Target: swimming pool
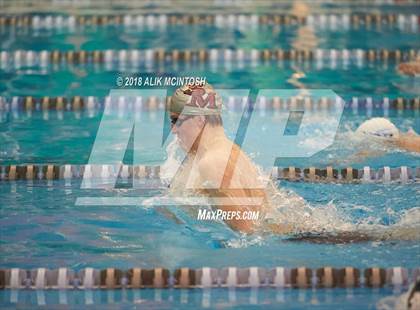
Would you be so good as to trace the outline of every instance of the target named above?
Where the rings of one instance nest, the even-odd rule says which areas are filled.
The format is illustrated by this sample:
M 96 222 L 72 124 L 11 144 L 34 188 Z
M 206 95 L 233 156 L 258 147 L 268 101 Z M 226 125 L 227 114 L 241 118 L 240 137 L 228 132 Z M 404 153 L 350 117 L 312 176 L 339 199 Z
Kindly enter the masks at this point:
M 169 14 L 164 10 L 173 6 L 170 1 L 158 10 L 152 6 L 126 13 L 123 3 L 115 12 L 89 12 L 83 16 L 74 12 L 16 14 L 13 9 L 0 17 L 0 285 L 0 305 L 7 307 L 114 307 L 191 308 L 325 308 L 330 309 L 379 308 L 387 297 L 398 298 L 418 274 L 420 223 L 419 200 L 420 156 L 416 153 L 369 143 L 373 156 L 357 156 L 366 146 L 354 133 L 360 124 L 373 117 L 387 117 L 402 133 L 412 129 L 420 133 L 420 78 L 402 76 L 397 69 L 399 63 L 415 59 L 419 52 L 418 32 L 419 10 L 409 5 L 374 5 L 372 10 L 361 14 L 349 3 L 322 5 L 306 18 L 300 19 L 280 11 L 292 6 L 282 3 L 263 6 L 260 13 L 246 12 L 247 6 L 221 15 L 221 3 L 213 3 L 216 12 L 194 15 L 195 4 L 191 4 L 191 12 Z M 233 140 L 249 125 L 238 121 L 244 118 L 243 107 L 249 104 L 256 122 L 251 141 L 243 144 L 250 157 L 263 168 L 272 172 L 272 178 L 281 198 L 282 216 L 311 221 L 313 227 L 329 232 L 341 226 L 356 231 L 363 228 L 378 232 L 394 231 L 391 240 L 338 243 L 302 236 L 283 236 L 271 234 L 239 234 L 220 221 L 200 221 L 181 205 L 164 206 L 168 195 L 168 159 L 178 160 L 164 103 L 144 97 L 139 109 L 133 111 L 124 100 L 116 110 L 107 110 L 111 90 L 118 88 L 118 77 L 203 76 L 218 89 L 251 89 L 251 100 L 239 96 L 224 103 L 230 107 L 224 116 L 227 136 Z M 276 154 L 275 131 L 285 112 L 283 104 L 263 103 L 256 99 L 256 91 L 263 89 L 290 89 L 302 84 L 309 89 L 331 89 L 346 101 L 337 132 L 330 146 L 308 158 L 272 158 L 268 164 L 260 153 Z M 133 112 L 147 133 L 140 142 L 150 146 L 155 139 L 163 142 L 159 147 L 135 149 L 135 135 L 130 137 L 122 162 L 125 166 L 116 168 L 103 161 L 97 168 L 89 161 L 101 123 L 109 112 L 124 122 Z M 131 267 L 163 275 L 164 287 L 154 284 L 130 288 Z M 60 279 L 63 267 L 68 268 L 67 275 L 76 275 L 63 290 L 52 290 L 49 277 L 43 278 L 44 272 Z M 361 285 L 339 285 L 340 272 L 357 275 Z M 89 173 L 92 180 L 98 179 L 102 188 L 84 188 L 82 183 Z M 335 283 L 329 286 L 322 282 L 326 272 L 332 272 Z M 310 111 L 330 111 L 334 107 L 309 105 Z M 121 203 L 100 203 L 103 198 L 119 198 Z M 90 286 L 79 286 L 88 278 L 87 273 L 92 276 Z M 115 185 L 108 178 L 115 173 L 119 177 Z M 204 275 L 210 276 L 210 286 L 203 285 Z M 315 112 L 311 123 L 320 122 Z M 189 284 L 181 284 L 186 273 Z M 308 47 L 308 53 L 300 52 L 302 46 Z M 120 143 L 110 144 L 111 148 L 120 148 Z M 299 78 L 291 78 L 298 72 L 304 72 Z M 140 195 L 143 201 L 129 200 Z M 294 129 L 286 126 L 285 135 Z M 301 196 L 306 204 L 297 204 Z
M 308 307 L 324 309 L 326 304 L 330 304 L 332 308 L 351 309 L 355 307 L 375 307 L 383 298 L 391 296 L 398 296 L 399 294 L 391 289 L 379 289 L 371 294 L 365 294 L 364 289 L 356 289 L 348 292 L 344 289 L 306 291 L 267 289 L 253 290 L 245 289 L 229 291 L 225 289 L 214 289 L 210 291 L 192 290 L 179 290 L 167 291 L 159 289 L 144 289 L 125 291 L 118 290 L 72 291 L 14 291 L 4 291 L 0 292 L 1 303 L 6 306 L 13 306 L 17 303 L 22 306 L 44 307 L 48 306 L 63 307 L 68 306 L 73 307 L 94 308 L 100 306 L 101 308 L 130 307 L 134 306 L 148 308 L 171 309 L 187 309 L 228 307 L 233 309 L 258 308 L 258 304 L 263 304 L 265 309 L 278 309 L 278 307 Z
M 0 114 L 0 124 L 2 138 L 4 142 L 0 162 L 5 165 L 16 164 L 42 163 L 57 164 L 87 164 L 104 111 L 104 98 L 91 97 L 83 100 L 95 103 L 96 107 L 89 108 L 87 103 L 85 109 L 73 111 L 42 110 L 41 97 L 37 102 L 38 109 L 26 110 L 24 98 L 19 98 L 13 105 L 14 98 L 4 98 L 4 108 Z M 396 167 L 401 166 L 418 167 L 419 157 L 414 153 L 401 151 L 397 149 L 391 150 L 378 148 L 381 152 L 374 157 L 367 157 L 358 161 L 351 157 L 365 145 L 358 142 L 354 132 L 362 122 L 372 117 L 386 116 L 404 132 L 411 128 L 417 132 L 420 130 L 419 113 L 417 108 L 397 109 L 391 108 L 387 110 L 382 107 L 366 109 L 365 98 L 360 99 L 356 97 L 347 102 L 333 145 L 309 158 L 283 159 L 275 165 L 285 167 L 292 166 L 303 167 L 310 166 L 325 167 L 331 165 L 338 168 L 345 168 L 350 165 L 356 168 L 367 166 L 377 169 L 385 166 Z M 142 110 L 138 112 L 144 126 L 155 132 L 155 136 L 160 139 L 167 137 L 166 146 L 174 137 L 169 134 L 168 119 L 164 120 L 163 109 L 158 107 L 153 111 L 147 110 L 146 99 Z M 279 109 L 275 110 L 268 108 L 266 111 L 259 109 L 257 104 L 254 113 L 256 118 L 265 123 L 265 130 L 269 132 L 274 130 L 280 115 L 285 112 Z M 147 151 L 147 155 L 135 164 L 150 165 L 161 165 L 167 156 L 166 150 L 157 148 Z M 236 121 L 242 117 L 240 98 L 236 98 L 238 109 L 233 111 L 226 115 L 226 123 Z M 250 153 L 257 153 L 261 148 L 261 141 L 253 140 Z M 131 109 L 127 106 L 115 112 L 122 117 L 126 117 L 131 114 Z M 236 138 L 237 128 L 230 126 L 226 128 L 228 136 L 232 139 Z M 371 99 L 375 104 L 382 104 L 383 98 Z M 132 157 L 133 145 L 130 145 L 126 155 Z M 267 152 L 275 151 L 275 146 L 269 144 Z M 360 101 L 359 107 L 355 109 L 352 105 L 356 101 Z M 128 156 L 124 163 L 130 165 Z M 49 133 L 55 131 L 55 136 L 51 137 Z M 238 130 L 244 129 L 246 125 L 241 125 Z M 409 99 L 405 105 L 410 108 Z
M 256 48 L 260 49 L 269 48 L 292 48 L 296 38 L 296 33 L 302 25 L 292 25 L 285 27 L 278 25 L 255 25 L 251 27 L 246 24 L 242 26 L 235 23 L 226 29 L 224 24 L 218 25 L 203 24 L 193 25 L 148 25 L 144 23 L 136 25 L 136 17 L 132 17 L 133 24 L 125 25 L 92 26 L 56 27 L 52 26 L 48 27 L 32 28 L 22 27 L 16 29 L 12 27 L 3 27 L 0 31 L 1 44 L 2 50 L 60 50 L 131 49 L 162 48 L 163 46 L 169 49 L 197 48 Z M 380 46 L 385 49 L 404 48 L 408 49 L 413 48 L 418 49 L 419 45 L 416 39 L 417 24 L 399 27 L 398 25 L 373 25 L 369 27 L 362 25 L 356 28 L 349 25 L 345 27 L 338 25 L 332 30 L 328 23 L 323 27 L 314 19 L 315 30 L 306 35 L 314 38 L 317 42 L 319 48 L 353 49 L 355 48 L 374 49 Z M 342 35 L 348 36 L 349 40 L 343 40 Z M 35 44 L 31 41 L 35 38 L 37 39 Z
M 72 65 L 65 69 L 55 65 L 48 68 L 28 68 L 17 71 L 12 69 L 2 71 L 0 78 L 4 96 L 18 96 L 24 94 L 29 96 L 44 97 L 43 88 L 46 82 L 51 97 L 58 96 L 108 96 L 110 88 L 116 88 L 116 78 L 134 75 L 137 69 L 142 73 L 138 76 L 205 76 L 210 80 L 214 80 L 216 88 L 225 88 L 229 85 L 234 88 L 252 88 L 256 89 L 273 88 L 293 88 L 292 84 L 286 81 L 293 75 L 292 63 L 285 61 L 280 64 L 276 62 L 266 62 L 261 64 L 248 62 L 243 64 L 231 63 L 219 63 L 187 64 L 179 63 L 163 65 L 139 65 L 133 68 L 128 64 L 118 65 L 118 63 L 111 64 L 107 67 L 103 64 L 95 65 Z M 371 64 L 361 67 L 354 63 L 345 65 L 341 62 L 336 62 L 331 68 L 331 63 L 327 61 L 319 64 L 312 62 L 303 62 L 302 67 L 306 76 L 299 80 L 309 87 L 320 88 L 327 85 L 343 98 L 350 99 L 354 96 L 363 97 L 371 97 L 375 96 L 395 98 L 401 96 L 412 98 L 418 96 L 419 84 L 418 79 L 399 77 L 395 71 L 396 64 L 392 62 L 385 64 Z M 343 83 L 336 80 L 337 74 L 343 79 Z M 67 83 L 71 86 L 66 88 Z

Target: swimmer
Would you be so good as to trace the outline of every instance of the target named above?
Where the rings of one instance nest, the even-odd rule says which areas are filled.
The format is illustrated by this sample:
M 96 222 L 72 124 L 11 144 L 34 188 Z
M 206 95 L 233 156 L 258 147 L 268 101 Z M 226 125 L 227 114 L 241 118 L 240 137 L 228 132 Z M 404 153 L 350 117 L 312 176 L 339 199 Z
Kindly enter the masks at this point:
M 376 308 L 380 310 L 389 310 L 393 309 L 398 310 L 411 310 L 420 309 L 420 277 L 417 277 L 414 283 L 410 285 L 410 287 L 408 291 L 400 295 L 394 296 L 388 296 L 380 299 L 376 305 Z
M 398 69 L 398 71 L 402 74 L 410 76 L 419 76 L 420 74 L 420 57 L 418 57 L 413 61 L 407 62 L 399 64 Z
M 361 124 L 353 134 L 353 141 L 358 143 L 355 146 L 358 151 L 353 155 L 347 158 L 341 158 L 334 164 L 341 165 L 350 165 L 364 160 L 368 157 L 376 157 L 383 156 L 386 150 L 401 150 L 416 153 L 420 153 L 420 136 L 411 128 L 406 132 L 401 131 L 391 122 L 385 118 L 377 117 L 368 120 Z
M 408 307 L 408 309 L 419 309 L 420 307 L 420 277 L 417 277 L 416 281 L 411 287 L 408 293 L 407 300 L 406 298 L 406 303 Z
M 398 128 L 391 122 L 387 119 L 383 118 L 372 118 L 372 119 L 365 121 L 355 132 L 357 136 L 363 139 L 370 139 L 370 140 L 391 148 L 398 148 L 406 151 L 420 153 L 420 136 L 411 129 L 408 132 L 404 133 L 398 130 Z
M 176 136 L 181 147 L 187 155 L 170 188 L 172 192 L 185 195 L 192 191 L 209 197 L 225 199 L 223 205 L 218 204 L 217 208 L 226 211 L 260 211 L 260 217 L 263 212 L 263 201 L 267 199 L 262 184 L 258 181 L 259 175 L 257 169 L 247 155 L 236 144 L 229 140 L 224 131 L 221 115 L 221 99 L 209 84 L 203 85 L 187 85 L 176 90 L 170 101 L 169 107 L 172 131 Z M 255 231 L 256 220 L 231 219 L 224 221 L 233 229 L 248 233 Z M 236 200 L 244 199 L 244 203 L 232 203 Z
M 178 144 L 186 152 L 186 157 L 176 174 L 170 186 L 170 194 L 177 196 L 188 197 L 203 196 L 208 197 L 213 210 L 218 209 L 225 211 L 256 211 L 260 213 L 258 220 L 239 219 L 225 219 L 225 223 L 233 230 L 248 234 L 288 235 L 296 240 L 303 240 L 311 242 L 336 243 L 361 242 L 373 240 L 385 240 L 394 238 L 383 233 L 374 235 L 367 227 L 364 231 L 352 229 L 351 224 L 347 223 L 337 216 L 324 216 L 324 210 L 319 212 L 307 204 L 303 198 L 289 191 L 278 189 L 273 182 L 263 183 L 258 170 L 249 157 L 232 141 L 225 135 L 221 114 L 221 99 L 209 84 L 203 85 L 187 85 L 177 89 L 169 101 L 168 109 L 171 122 L 172 132 L 176 135 Z M 224 200 L 220 203 L 219 197 Z
M 420 56 L 414 60 L 406 62 L 399 64 L 397 68 L 397 72 L 404 76 L 391 83 L 396 87 L 403 93 L 409 94 L 418 95 L 420 91 L 420 85 L 419 81 L 420 75 Z

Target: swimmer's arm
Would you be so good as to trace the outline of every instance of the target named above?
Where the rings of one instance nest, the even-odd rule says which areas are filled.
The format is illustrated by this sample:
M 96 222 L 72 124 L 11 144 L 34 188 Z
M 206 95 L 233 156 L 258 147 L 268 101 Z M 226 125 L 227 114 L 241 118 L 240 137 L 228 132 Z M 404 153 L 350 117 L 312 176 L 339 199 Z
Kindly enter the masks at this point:
M 398 139 L 392 141 L 386 142 L 387 145 L 394 148 L 398 148 L 409 152 L 413 152 L 420 153 L 420 136 L 413 131 L 409 131 L 408 133 L 403 134 L 402 133 Z M 336 163 L 341 165 L 346 164 L 351 164 L 361 162 L 370 157 L 379 157 L 383 155 L 385 151 L 379 150 L 367 149 L 360 151 L 346 159 L 341 159 Z
M 411 76 L 415 76 L 420 74 L 420 61 L 417 59 L 416 61 L 401 63 L 398 67 L 398 71 L 403 74 Z
M 361 162 L 370 157 L 379 157 L 383 155 L 384 153 L 384 151 L 378 150 L 362 150 L 358 152 L 350 157 L 350 159 L 347 159 L 352 163 L 356 163 Z
M 377 150 L 361 150 L 363 151 L 359 151 L 356 153 L 351 155 L 347 158 L 341 158 L 332 163 L 333 166 L 351 165 L 353 164 L 362 162 L 368 158 L 373 157 L 379 157 L 383 155 L 385 151 Z
M 242 198 L 248 202 L 249 196 L 245 190 L 245 189 L 222 189 L 215 187 L 217 188 L 205 188 L 201 190 L 210 197 L 219 198 L 225 198 L 224 204 L 215 206 L 215 208 L 225 211 L 240 211 L 241 215 L 243 211 L 260 211 L 262 210 L 262 201 L 260 205 L 238 205 L 235 200 Z M 208 160 L 204 159 L 200 161 L 199 169 L 200 175 L 203 184 L 220 184 L 221 180 L 220 175 L 221 171 L 213 167 L 225 167 L 226 163 L 220 160 L 214 159 Z M 225 220 L 225 223 L 233 229 L 239 231 L 246 233 L 252 233 L 255 229 L 255 223 L 251 220 L 234 219 L 230 220 Z M 260 216 L 262 216 L 261 212 L 260 212 Z M 260 196 L 259 200 L 261 200 Z
M 401 137 L 397 140 L 397 144 L 399 148 L 412 152 L 420 153 L 420 136 L 415 134 L 416 133 L 409 133 L 399 136 Z
M 239 231 L 243 233 L 253 233 L 255 230 L 255 224 L 253 220 L 237 219 L 234 219 L 230 220 L 224 220 L 224 221 L 228 226 L 234 230 Z M 244 211 L 257 211 L 258 206 L 246 206 L 228 205 L 227 201 L 226 204 L 221 206 L 219 205 L 214 208 L 219 209 L 226 212 L 241 212 L 242 216 Z

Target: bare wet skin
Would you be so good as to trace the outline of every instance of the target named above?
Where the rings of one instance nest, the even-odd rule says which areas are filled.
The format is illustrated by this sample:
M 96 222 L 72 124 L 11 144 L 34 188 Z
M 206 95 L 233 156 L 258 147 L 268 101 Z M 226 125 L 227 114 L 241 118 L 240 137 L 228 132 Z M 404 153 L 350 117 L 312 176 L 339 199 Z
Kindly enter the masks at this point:
M 233 230 L 244 234 L 261 235 L 277 235 L 290 236 L 289 240 L 329 243 L 345 243 L 388 240 L 415 239 L 420 236 L 418 227 L 395 225 L 390 226 L 365 224 L 358 225 L 343 217 L 334 205 L 313 207 L 297 194 L 278 187 L 269 177 L 263 177 L 258 168 L 240 147 L 226 137 L 219 112 L 208 115 L 201 105 L 195 106 L 187 105 L 190 115 L 171 111 L 172 133 L 176 135 L 178 145 L 187 155 L 172 181 L 169 194 L 176 197 L 208 197 L 208 207 L 229 212 L 259 211 L 259 219 L 222 219 Z M 175 107 L 186 105 L 192 97 L 196 97 L 195 92 L 214 94 L 214 90 L 208 86 L 197 86 L 187 92 L 177 90 L 171 101 Z M 185 211 L 193 217 L 197 217 L 197 208 L 192 207 Z M 213 108 L 218 105 L 212 104 Z
M 260 217 L 258 221 L 244 220 L 236 220 L 224 221 L 230 228 L 241 233 L 256 235 L 285 235 L 287 241 L 319 243 L 356 243 L 373 241 L 410 240 L 418 239 L 420 235 L 419 227 L 406 225 L 394 225 L 390 226 L 378 225 L 356 225 L 345 220 L 334 210 L 322 210 L 311 206 L 301 197 L 292 192 L 279 188 L 271 181 L 263 182 L 258 170 L 251 160 L 240 148 L 225 137 L 221 136 L 207 141 L 208 143 L 198 147 L 192 152 L 188 154 L 169 189 L 173 196 L 202 196 L 209 197 L 209 204 L 211 205 L 212 198 L 224 197 L 232 200 L 243 198 L 254 200 L 252 204 L 248 205 L 244 204 L 240 205 L 236 204 L 212 205 L 213 209 L 222 209 L 227 211 L 246 210 L 260 211 Z M 185 208 L 186 213 L 197 218 L 197 207 Z

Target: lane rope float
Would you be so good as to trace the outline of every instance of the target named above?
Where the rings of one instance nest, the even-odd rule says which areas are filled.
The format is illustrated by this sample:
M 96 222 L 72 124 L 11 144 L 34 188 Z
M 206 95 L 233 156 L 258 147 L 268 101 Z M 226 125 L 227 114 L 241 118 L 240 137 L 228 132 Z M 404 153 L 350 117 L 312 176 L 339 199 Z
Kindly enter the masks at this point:
M 77 165 L 30 164 L 26 165 L 0 165 L 0 181 L 35 180 L 65 180 L 69 181 L 83 178 L 88 179 L 106 179 L 116 178 L 124 180 L 133 179 L 141 179 L 160 180 L 160 166 L 124 165 L 117 166 L 111 165 Z M 337 169 L 330 166 L 325 168 L 307 167 L 309 168 L 289 167 L 273 167 L 271 177 L 275 180 L 302 181 L 307 182 L 321 182 L 366 183 L 374 182 L 381 183 L 399 182 L 404 183 L 419 182 L 420 178 L 420 167 L 410 167 L 404 166 L 392 168 L 387 166 L 376 169 L 366 166 L 360 169 L 350 167 Z
M 358 63 L 369 62 L 408 61 L 416 59 L 420 54 L 419 50 L 413 49 L 321 49 L 307 50 L 285 49 L 276 48 L 272 49 L 200 49 L 196 50 L 186 49 L 171 49 L 167 50 L 160 48 L 156 49 L 135 49 L 105 50 L 71 50 L 67 51 L 53 50 L 44 50 L 40 51 L 28 50 L 0 51 L 0 67 L 5 68 L 10 67 L 17 68 L 29 66 L 37 66 L 46 67 L 50 64 L 64 64 L 95 63 L 134 65 L 173 62 L 183 62 L 188 63 L 197 62 L 226 63 L 282 60 L 305 61 L 311 60 L 321 62 L 325 60 L 339 61 L 354 61 Z
M 253 267 L 246 268 L 232 267 L 218 269 L 206 267 L 197 269 L 185 268 L 176 269 L 172 272 L 166 268 L 156 268 L 152 269 L 134 268 L 124 270 L 116 268 L 96 269 L 88 267 L 77 271 L 67 268 L 60 268 L 52 270 L 45 268 L 39 268 L 28 270 L 18 268 L 0 269 L 0 289 L 32 289 L 36 290 L 53 289 L 122 289 L 161 288 L 165 289 L 174 288 L 214 288 L 219 287 L 224 288 L 271 287 L 280 289 L 289 288 L 309 289 L 316 288 L 350 288 L 363 287 L 367 288 L 396 287 L 406 286 L 420 275 L 420 268 L 410 270 L 402 267 L 382 268 L 377 267 L 362 269 L 350 267 L 339 268 L 327 267 L 312 269 L 305 267 L 292 268 L 278 267 L 271 268 Z
M 336 29 L 362 26 L 369 27 L 387 25 L 397 25 L 400 29 L 408 28 L 417 29 L 420 22 L 419 16 L 415 14 L 365 13 L 311 14 L 305 17 L 300 17 L 290 14 L 278 14 L 274 13 L 264 14 L 204 14 L 200 13 L 192 14 L 160 14 L 134 14 L 94 15 L 31 15 L 27 14 L 17 15 L 0 15 L 0 27 L 30 27 L 34 29 L 72 29 L 79 26 L 121 25 L 125 27 L 165 27 L 168 25 L 193 25 L 202 24 L 213 25 L 221 27 L 228 27 L 270 25 L 305 25 L 319 27 L 319 28 Z
M 31 111 L 44 111 L 48 110 L 65 111 L 94 110 L 101 110 L 109 108 L 117 108 L 118 112 L 127 111 L 152 111 L 164 109 L 169 101 L 171 96 L 166 97 L 165 101 L 157 97 L 143 97 L 139 96 L 127 98 L 123 96 L 119 97 L 98 97 L 94 96 L 52 97 L 12 96 L 14 97 L 0 97 L 0 112 Z M 380 109 L 385 111 L 391 109 L 420 111 L 420 97 L 399 97 L 395 98 L 383 97 L 353 97 L 345 101 L 345 108 L 354 111 Z M 301 100 L 294 98 L 285 100 L 279 97 L 267 98 L 264 96 L 259 96 L 253 108 L 257 110 L 287 110 L 300 107 L 315 110 L 332 109 L 337 106 L 337 101 L 327 97 L 322 97 L 316 100 L 308 97 Z M 231 110 L 236 110 L 241 111 L 248 102 L 247 97 L 228 96 L 224 103 Z

